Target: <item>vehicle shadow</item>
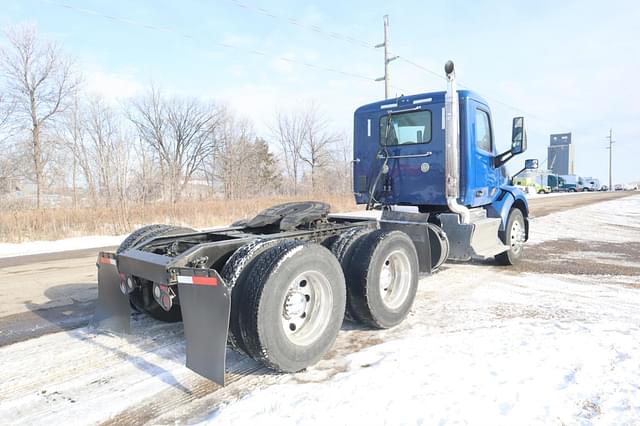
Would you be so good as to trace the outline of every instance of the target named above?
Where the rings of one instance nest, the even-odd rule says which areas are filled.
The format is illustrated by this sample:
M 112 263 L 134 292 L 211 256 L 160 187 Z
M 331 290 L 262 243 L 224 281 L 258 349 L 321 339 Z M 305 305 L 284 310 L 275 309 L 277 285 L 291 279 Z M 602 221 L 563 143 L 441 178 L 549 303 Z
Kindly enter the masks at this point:
M 35 303 L 31 301 L 24 302 L 27 311 L 2 317 L 0 321 L 0 347 L 56 332 L 72 330 L 87 325 L 92 317 L 95 306 L 95 300 L 88 300 L 85 293 L 87 288 L 96 285 L 78 283 L 59 286 L 46 291 L 45 294 L 50 300 L 44 303 Z

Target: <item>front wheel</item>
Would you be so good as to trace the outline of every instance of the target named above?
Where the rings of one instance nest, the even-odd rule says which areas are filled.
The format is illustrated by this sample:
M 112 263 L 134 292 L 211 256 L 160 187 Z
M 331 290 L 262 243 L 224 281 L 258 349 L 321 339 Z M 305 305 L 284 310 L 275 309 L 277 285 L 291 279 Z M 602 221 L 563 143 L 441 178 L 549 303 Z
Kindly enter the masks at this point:
M 506 230 L 499 232 L 500 239 L 510 248 L 506 251 L 495 256 L 496 262 L 502 265 L 513 265 L 517 263 L 522 256 L 523 248 L 525 240 L 525 226 L 524 217 L 520 209 L 515 208 L 510 211 L 507 222 Z

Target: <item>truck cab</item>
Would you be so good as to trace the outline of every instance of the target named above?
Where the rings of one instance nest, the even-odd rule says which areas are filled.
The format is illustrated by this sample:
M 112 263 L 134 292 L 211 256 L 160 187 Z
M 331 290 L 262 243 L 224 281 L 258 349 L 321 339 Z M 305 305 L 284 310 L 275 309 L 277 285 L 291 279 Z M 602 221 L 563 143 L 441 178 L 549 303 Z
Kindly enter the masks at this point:
M 383 195 L 385 202 L 398 205 L 417 205 L 427 207 L 447 206 L 444 190 L 445 128 L 445 92 L 433 92 L 403 97 L 362 106 L 355 113 L 355 170 L 356 202 L 367 204 L 369 183 L 376 177 L 380 149 L 387 151 L 391 159 L 384 183 L 388 190 Z M 469 207 L 483 206 L 490 203 L 498 194 L 498 190 L 506 181 L 502 168 L 494 165 L 496 150 L 490 109 L 487 103 L 477 94 L 467 90 L 459 92 L 461 131 L 461 203 Z
M 478 222 L 488 218 L 500 218 L 498 232 L 506 232 L 511 208 L 519 208 L 524 219 L 524 240 L 528 235 L 528 203 L 522 191 L 509 183 L 504 163 L 527 148 L 523 117 L 514 117 L 512 149 L 501 153 L 497 151 L 492 115 L 489 103 L 474 91 L 456 89 L 452 62 L 449 70 L 447 74 L 450 84 L 447 91 L 429 92 L 380 101 L 362 106 L 354 112 L 354 191 L 356 202 L 371 208 L 387 209 L 391 206 L 415 206 L 420 212 L 431 214 L 433 220 L 440 223 L 439 217 L 451 213 L 460 215 L 460 225 L 468 225 L 476 217 Z M 471 252 L 467 250 L 461 258 L 466 260 Z M 457 230 L 449 228 L 448 233 L 457 234 Z

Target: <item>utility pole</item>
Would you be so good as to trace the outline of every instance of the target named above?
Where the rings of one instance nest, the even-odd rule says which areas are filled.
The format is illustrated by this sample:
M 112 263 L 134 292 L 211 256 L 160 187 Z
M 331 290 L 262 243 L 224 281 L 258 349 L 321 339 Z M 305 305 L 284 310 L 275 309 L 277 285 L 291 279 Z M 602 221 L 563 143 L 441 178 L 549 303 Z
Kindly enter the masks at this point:
M 605 138 L 609 140 L 609 145 L 606 149 L 610 150 L 609 151 L 609 191 L 613 191 L 612 180 L 612 144 L 616 142 L 612 139 L 612 130 L 610 127 L 609 135 Z
M 389 19 L 388 15 L 384 15 L 383 19 L 384 25 L 384 42 L 375 46 L 377 48 L 384 47 L 384 77 L 378 78 L 374 81 L 384 81 L 385 85 L 385 99 L 388 99 L 389 95 L 389 84 L 390 80 L 389 69 L 389 63 L 394 60 L 398 58 L 398 56 L 390 57 L 389 33 Z

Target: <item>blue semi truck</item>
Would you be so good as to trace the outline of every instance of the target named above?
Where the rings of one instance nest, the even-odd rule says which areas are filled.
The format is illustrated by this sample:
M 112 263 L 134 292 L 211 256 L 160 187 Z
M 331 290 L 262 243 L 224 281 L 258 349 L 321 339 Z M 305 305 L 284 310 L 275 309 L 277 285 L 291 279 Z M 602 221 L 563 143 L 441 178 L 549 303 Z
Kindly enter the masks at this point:
M 216 231 L 200 231 L 163 225 L 150 225 L 133 232 L 114 253 L 100 252 L 97 261 L 99 293 L 95 322 L 99 329 L 127 334 L 132 308 L 161 321 L 184 321 L 187 367 L 218 383 L 224 384 L 227 344 L 275 370 L 289 373 L 301 370 L 320 360 L 332 345 L 346 316 L 370 328 L 391 328 L 404 320 L 413 305 L 420 274 L 429 275 L 448 259 L 494 258 L 498 264 L 513 265 L 523 256 L 523 245 L 528 238 L 528 204 L 523 192 L 510 184 L 503 164 L 526 149 L 527 141 L 523 117 L 513 119 L 511 149 L 500 153 L 496 149 L 491 112 L 487 102 L 471 91 L 457 91 L 453 62 L 446 63 L 447 91 L 405 96 L 361 106 L 354 114 L 354 190 L 356 202 L 381 211 L 378 219 L 330 214 L 328 205 L 317 202 L 289 203 L 268 208 L 253 218 Z

